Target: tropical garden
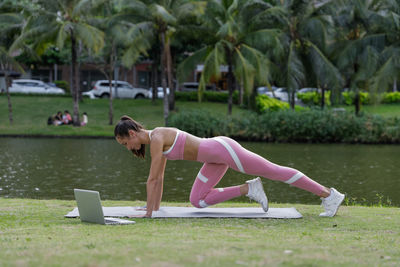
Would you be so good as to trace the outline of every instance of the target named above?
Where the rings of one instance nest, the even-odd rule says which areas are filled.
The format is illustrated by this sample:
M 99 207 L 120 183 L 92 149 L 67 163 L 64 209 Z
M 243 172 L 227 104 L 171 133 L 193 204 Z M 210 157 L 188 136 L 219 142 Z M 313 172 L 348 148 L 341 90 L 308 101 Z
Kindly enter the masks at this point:
M 288 116 L 288 120 L 300 120 L 289 115 L 271 115 L 274 111 L 291 110 L 301 111 L 310 107 L 296 107 L 296 96 L 309 106 L 323 108 L 341 104 L 354 105 L 355 115 L 347 115 L 353 120 L 360 116 L 360 105 L 371 103 L 400 103 L 400 94 L 397 90 L 400 64 L 399 44 L 400 14 L 400 2 L 395 0 L 369 1 L 355 0 L 316 1 L 294 0 L 250 0 L 200 1 L 178 0 L 174 1 L 94 0 L 67 0 L 53 1 L 3 0 L 0 5 L 0 68 L 9 87 L 11 81 L 10 72 L 19 71 L 32 62 L 46 65 L 50 58 L 70 64 L 73 79 L 69 87 L 73 103 L 73 117 L 75 125 L 79 125 L 79 108 L 82 98 L 79 82 L 79 67 L 82 62 L 95 65 L 111 83 L 115 68 L 121 64 L 128 68 L 141 61 L 149 59 L 152 63 L 152 73 L 153 103 L 157 96 L 156 87 L 161 86 L 164 92 L 163 115 L 165 124 L 184 127 L 185 114 L 169 114 L 176 109 L 174 100 L 217 101 L 227 103 L 228 115 L 232 114 L 232 106 L 237 104 L 246 109 L 270 116 L 279 121 L 278 116 Z M 185 81 L 199 63 L 204 65 L 199 81 L 199 91 L 193 95 L 175 92 L 181 82 Z M 273 86 L 286 88 L 289 95 L 289 105 L 264 95 L 257 95 L 256 88 L 263 85 L 271 90 Z M 205 92 L 206 85 L 223 77 L 227 82 L 227 93 Z M 390 134 L 383 130 L 386 136 L 384 142 L 397 140 L 398 119 L 392 119 L 385 122 L 390 129 Z M 238 123 L 252 125 L 270 119 L 260 118 L 253 114 L 244 122 Z M 381 119 L 364 117 L 360 124 L 380 125 Z M 6 89 L 9 119 L 12 124 L 12 98 Z M 113 124 L 113 98 L 109 97 L 109 123 Z M 298 90 L 305 87 L 318 88 L 314 92 L 297 94 Z M 227 124 L 225 134 L 236 131 L 230 126 L 235 118 L 230 121 L 222 120 Z M 321 121 L 327 120 L 328 113 L 316 111 Z M 302 119 L 309 120 L 310 114 L 306 112 L 297 112 Z M 260 133 L 260 140 L 277 140 Z M 226 67 L 226 73 L 221 72 L 221 65 Z M 255 139 L 244 134 L 244 139 Z

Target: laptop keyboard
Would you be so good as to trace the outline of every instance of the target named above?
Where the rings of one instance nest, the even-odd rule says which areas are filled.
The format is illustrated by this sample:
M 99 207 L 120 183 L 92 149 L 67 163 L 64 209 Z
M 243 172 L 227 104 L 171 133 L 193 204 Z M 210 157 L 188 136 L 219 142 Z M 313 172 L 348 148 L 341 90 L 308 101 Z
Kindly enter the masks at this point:
M 110 224 L 120 224 L 120 222 L 112 220 L 105 219 L 105 223 Z

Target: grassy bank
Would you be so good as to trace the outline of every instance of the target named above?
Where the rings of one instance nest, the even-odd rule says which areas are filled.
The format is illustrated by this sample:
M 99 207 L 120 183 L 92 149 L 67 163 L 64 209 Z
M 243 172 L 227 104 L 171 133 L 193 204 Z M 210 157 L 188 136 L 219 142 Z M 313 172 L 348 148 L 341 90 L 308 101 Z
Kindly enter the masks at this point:
M 47 96 L 12 96 L 13 113 L 14 121 L 13 125 L 9 125 L 8 115 L 7 98 L 3 93 L 0 97 L 0 134 L 50 135 L 81 136 L 112 136 L 113 130 L 113 125 L 109 125 L 108 111 L 108 99 L 85 99 L 80 105 L 80 112 L 87 112 L 89 116 L 89 126 L 81 127 L 63 126 L 59 127 L 47 126 L 47 118 L 58 111 L 63 111 L 67 108 L 71 113 L 73 108 L 71 99 L 67 97 Z M 164 125 L 163 116 L 163 107 L 162 100 L 158 100 L 154 105 L 149 99 L 136 100 L 124 99 L 117 99 L 113 101 L 114 113 L 114 123 L 124 114 L 130 115 L 142 123 L 148 128 L 153 128 L 157 126 Z M 206 102 L 200 103 L 195 102 L 177 101 L 176 105 L 178 111 L 183 110 L 207 110 L 221 117 L 226 116 L 227 110 L 227 104 Z M 371 106 L 363 106 L 362 111 L 366 113 L 372 113 L 382 115 L 387 117 L 400 116 L 400 105 L 392 104 Z M 246 117 L 247 111 L 234 106 L 233 111 L 234 116 L 242 114 Z M 352 106 L 345 109 L 352 110 Z
M 67 219 L 62 217 L 75 206 L 75 202 L 58 200 L 0 199 L 0 266 L 235 266 L 357 266 L 398 266 L 400 259 L 400 214 L 398 208 L 390 208 L 350 206 L 341 207 L 338 216 L 331 218 L 323 218 L 317 217 L 322 207 L 310 205 L 272 204 L 271 207 L 296 207 L 305 218 L 292 220 L 234 219 L 136 219 L 136 225 L 110 226 L 83 224 L 77 219 Z M 103 206 L 142 206 L 143 202 L 104 201 Z M 254 204 L 227 203 L 219 206 L 254 206 Z M 188 205 L 175 203 L 172 205 Z
M 0 95 L 0 134 L 58 135 L 87 136 L 113 136 L 113 125 L 109 125 L 109 108 L 107 99 L 86 99 L 79 105 L 81 114 L 84 112 L 88 112 L 89 121 L 88 125 L 84 127 L 61 126 L 57 127 L 47 125 L 47 118 L 58 111 L 69 110 L 72 114 L 73 106 L 72 99 L 65 97 L 23 96 L 13 96 L 12 99 L 14 121 L 13 125 L 9 125 L 8 114 L 7 99 L 4 95 Z M 137 100 L 127 99 L 117 99 L 113 101 L 114 117 L 114 124 L 123 115 L 127 114 L 136 119 L 150 129 L 155 127 L 164 125 L 163 116 L 163 107 L 162 100 L 158 100 L 154 105 L 149 99 L 141 99 Z M 176 106 L 178 111 L 183 109 L 188 110 L 211 110 L 219 114 L 227 114 L 227 104 L 217 103 L 177 102 Z M 236 114 L 244 111 L 234 106 L 233 113 Z

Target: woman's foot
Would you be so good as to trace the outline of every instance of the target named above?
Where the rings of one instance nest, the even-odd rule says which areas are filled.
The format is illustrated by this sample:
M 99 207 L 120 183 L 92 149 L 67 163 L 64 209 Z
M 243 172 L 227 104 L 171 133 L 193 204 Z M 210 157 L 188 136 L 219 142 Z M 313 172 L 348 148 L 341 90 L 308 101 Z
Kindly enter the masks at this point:
M 248 183 L 248 192 L 246 196 L 247 196 L 251 199 L 256 201 L 261 204 L 262 207 L 265 212 L 269 211 L 268 210 L 268 200 L 265 194 L 262 183 L 260 177 L 246 181 L 247 185 Z
M 329 196 L 325 198 L 321 198 L 322 202 L 322 206 L 324 207 L 325 211 L 319 215 L 322 217 L 331 217 L 335 216 L 339 208 L 345 197 L 345 195 L 340 193 L 336 189 L 332 188 L 330 190 L 330 194 Z

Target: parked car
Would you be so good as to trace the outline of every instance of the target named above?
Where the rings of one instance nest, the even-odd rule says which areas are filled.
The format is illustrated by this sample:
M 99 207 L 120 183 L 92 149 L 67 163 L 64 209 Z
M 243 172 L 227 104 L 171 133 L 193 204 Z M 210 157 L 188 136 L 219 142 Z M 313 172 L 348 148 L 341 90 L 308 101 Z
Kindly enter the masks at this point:
M 261 86 L 263 87 L 258 87 L 257 89 L 257 93 L 260 94 L 266 94 L 267 92 L 271 92 L 271 90 L 266 86 Z M 279 89 L 279 87 L 273 86 L 271 86 L 272 91 L 274 91 L 278 89 Z
M 136 88 L 127 82 L 123 81 L 112 81 L 112 98 L 132 98 L 136 99 L 141 98 L 147 98 L 149 95 L 149 90 L 141 88 Z M 108 80 L 99 80 L 94 83 L 93 89 L 83 94 L 85 95 L 103 98 L 110 98 L 110 88 Z
M 42 81 L 38 80 L 26 79 L 17 79 L 12 81 L 12 84 L 8 91 L 11 93 L 15 93 L 36 94 L 57 94 L 61 95 L 66 93 L 63 89 L 47 84 Z
M 271 91 L 264 93 L 270 97 L 274 97 L 279 100 L 286 102 L 289 102 L 289 96 L 288 92 L 286 88 L 279 88 L 275 90 L 273 95 Z M 295 102 L 299 101 L 298 100 L 296 96 L 295 97 Z
M 318 92 L 318 88 L 303 88 L 299 90 L 298 89 L 297 93 L 303 93 L 314 92 Z
M 181 91 L 197 91 L 199 86 L 199 83 L 197 82 L 186 82 L 182 84 Z M 206 90 L 208 90 L 215 91 L 216 89 L 215 85 L 206 85 Z
M 163 87 L 157 87 L 157 98 L 163 98 L 164 96 Z M 152 89 L 151 87 L 149 90 L 149 96 L 147 97 L 152 98 L 153 94 Z M 168 95 L 169 93 L 169 88 L 166 88 L 167 92 Z

